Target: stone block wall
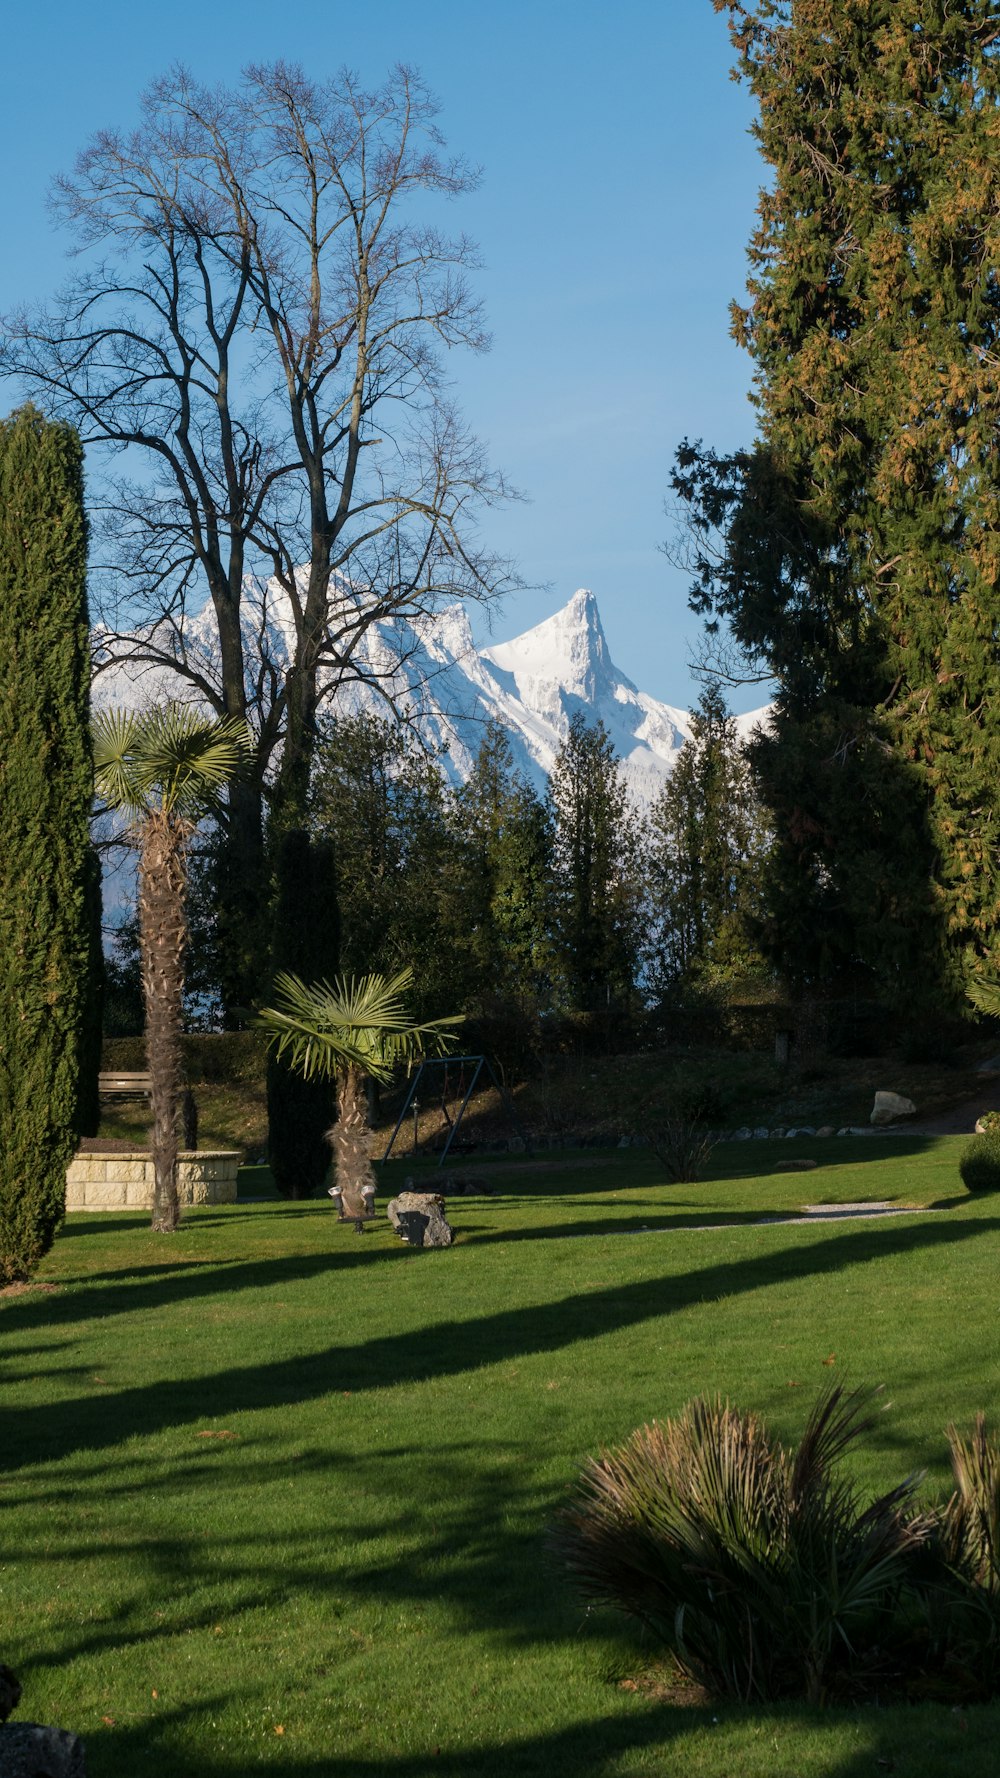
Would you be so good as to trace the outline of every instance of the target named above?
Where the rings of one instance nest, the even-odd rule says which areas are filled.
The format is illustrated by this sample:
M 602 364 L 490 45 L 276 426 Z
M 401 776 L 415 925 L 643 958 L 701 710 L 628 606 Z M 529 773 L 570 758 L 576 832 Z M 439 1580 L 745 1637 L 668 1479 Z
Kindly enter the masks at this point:
M 67 1170 L 66 1211 L 152 1210 L 154 1194 L 154 1162 L 149 1150 L 101 1154 L 92 1152 L 75 1155 Z M 178 1181 L 181 1205 L 227 1203 L 236 1200 L 239 1151 L 181 1152 L 178 1162 Z

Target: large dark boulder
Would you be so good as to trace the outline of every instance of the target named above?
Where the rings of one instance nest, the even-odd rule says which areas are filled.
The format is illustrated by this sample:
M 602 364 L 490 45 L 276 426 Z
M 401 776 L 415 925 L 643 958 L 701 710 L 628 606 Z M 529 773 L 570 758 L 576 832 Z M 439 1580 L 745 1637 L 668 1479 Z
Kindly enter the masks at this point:
M 86 1778 L 84 1745 L 79 1736 L 67 1730 L 26 1722 L 7 1723 L 0 1726 L 0 1778 Z

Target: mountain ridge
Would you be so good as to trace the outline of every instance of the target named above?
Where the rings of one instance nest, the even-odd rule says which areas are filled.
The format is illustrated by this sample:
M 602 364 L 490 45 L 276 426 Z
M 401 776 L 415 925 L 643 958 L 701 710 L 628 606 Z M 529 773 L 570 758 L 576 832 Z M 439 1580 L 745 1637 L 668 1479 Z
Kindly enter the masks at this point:
M 364 636 L 358 654 L 369 681 L 342 684 L 326 704 L 344 712 L 385 712 L 387 701 L 416 724 L 426 742 L 438 751 L 444 776 L 457 785 L 469 776 L 486 722 L 498 721 L 509 734 L 516 768 L 542 793 L 574 714 L 603 721 L 621 761 L 630 792 L 640 804 L 654 800 L 691 733 L 691 714 L 640 691 L 612 662 L 595 593 L 580 587 L 560 609 L 511 640 L 477 648 L 466 609 L 456 602 L 432 617 L 376 623 Z M 136 705 L 179 694 L 169 667 L 121 662 L 104 666 L 95 686 L 96 702 Z M 291 612 L 284 595 L 272 585 L 245 612 L 247 646 L 258 646 L 263 633 L 275 659 L 290 656 Z M 215 618 L 210 604 L 184 624 L 182 642 L 188 662 L 211 678 L 217 662 Z M 745 736 L 766 713 L 758 710 L 735 720 Z

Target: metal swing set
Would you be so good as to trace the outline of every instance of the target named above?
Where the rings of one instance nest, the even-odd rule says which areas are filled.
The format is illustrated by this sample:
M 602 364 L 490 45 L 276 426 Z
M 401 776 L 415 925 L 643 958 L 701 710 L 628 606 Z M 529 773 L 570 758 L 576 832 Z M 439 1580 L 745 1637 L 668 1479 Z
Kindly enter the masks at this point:
M 412 1107 L 414 1112 L 415 1152 L 417 1111 L 421 1102 L 417 1097 L 418 1088 L 425 1074 L 434 1069 L 443 1070 L 439 1105 L 449 1132 L 437 1165 L 443 1166 L 460 1127 L 475 1087 L 484 1071 L 495 1088 L 509 1123 L 524 1146 L 525 1152 L 530 1152 L 525 1135 L 510 1099 L 487 1056 L 477 1055 L 429 1058 L 421 1061 L 414 1076 L 388 1145 L 380 1163 L 384 1165 L 389 1159 L 398 1135 Z M 456 1096 L 461 1093 L 467 1065 L 473 1070 L 455 1119 L 451 1117 L 447 1106 L 450 1068 L 459 1068 Z

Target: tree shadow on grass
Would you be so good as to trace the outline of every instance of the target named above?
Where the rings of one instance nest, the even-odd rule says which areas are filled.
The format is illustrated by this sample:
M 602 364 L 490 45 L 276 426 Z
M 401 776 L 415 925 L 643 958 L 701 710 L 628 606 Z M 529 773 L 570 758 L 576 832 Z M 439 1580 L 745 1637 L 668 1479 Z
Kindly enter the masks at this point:
M 954 1722 L 943 1707 L 923 1707 L 909 1712 L 866 1709 L 821 1712 L 788 1706 L 759 1709 L 724 1705 L 701 1709 L 631 1700 L 622 1709 L 562 1727 L 457 1749 L 428 1744 L 426 1751 L 365 1757 L 331 1750 L 318 1757 L 297 1757 L 291 1738 L 255 1756 L 254 1770 L 279 1770 L 290 1778 L 447 1778 L 605 1778 L 625 1770 L 681 1774 L 688 1770 L 722 1771 L 708 1750 L 691 1745 L 690 1739 L 729 1733 L 730 1751 L 748 1778 L 762 1778 L 771 1768 L 768 1750 L 780 1740 L 785 1750 L 801 1735 L 807 1768 L 825 1778 L 867 1778 L 884 1771 L 961 1772 L 964 1778 L 993 1778 L 995 1751 L 991 1746 L 992 1713 L 984 1723 L 981 1741 Z M 129 1778 L 139 1770 L 153 1778 L 237 1778 L 237 1767 L 229 1760 L 215 1760 L 209 1752 L 211 1705 L 207 1705 L 198 1751 L 190 1752 L 190 1728 L 181 1709 L 135 1728 L 108 1730 L 93 1740 L 97 1778 Z M 843 1723 L 855 1747 L 823 1759 L 823 1729 L 835 1730 Z M 746 1725 L 747 1736 L 739 1747 L 732 1745 L 732 1732 Z
M 694 1708 L 609 1688 L 608 1711 L 566 1726 L 485 1742 L 447 1705 L 441 1730 L 429 1701 L 407 1697 L 408 1668 L 397 1666 L 391 1700 L 401 1723 L 422 1714 L 429 1745 L 420 1752 L 359 1756 L 348 1748 L 365 1734 L 361 1719 L 333 1715 L 323 1758 L 294 1755 L 297 1714 L 314 1744 L 329 1680 L 360 1703 L 364 1685 L 386 1683 L 352 1666 L 357 1609 L 381 1600 L 417 1610 L 446 1602 L 452 1622 L 501 1635 L 507 1650 L 579 1640 L 592 1710 L 594 1676 L 607 1662 L 606 1624 L 583 1624 L 569 1584 L 541 1544 L 561 1490 L 513 1465 L 514 1451 L 490 1440 L 442 1447 L 428 1471 L 426 1450 L 402 1444 L 357 1458 L 328 1450 L 302 1452 L 295 1467 L 332 1505 L 326 1535 L 289 1517 L 279 1527 L 254 1532 L 223 1530 L 207 1546 L 195 1523 L 189 1535 L 156 1536 L 152 1525 L 132 1548 L 122 1539 L 100 1553 L 102 1562 L 145 1562 L 130 1588 L 114 1584 L 115 1614 L 53 1623 L 51 1646 L 20 1667 L 27 1694 L 41 1690 L 32 1680 L 123 1648 L 147 1650 L 150 1673 L 160 1674 L 160 1651 L 181 1636 L 197 1672 L 200 1643 L 222 1624 L 236 1660 L 230 1690 L 208 1698 L 199 1691 L 174 1712 L 159 1706 L 138 1723 L 114 1724 L 90 1737 L 94 1778 L 130 1778 L 139 1771 L 177 1778 L 234 1778 L 237 1766 L 211 1751 L 235 1702 L 244 1720 L 287 1722 L 289 1739 L 274 1753 L 262 1735 L 253 1766 L 277 1763 L 300 1778 L 427 1778 L 444 1768 L 458 1778 L 547 1778 L 563 1771 L 598 1778 L 644 1747 L 683 1759 L 688 1735 L 745 1724 L 759 1736 L 763 1720 L 784 1737 L 836 1723 L 838 1715 L 786 1706 L 753 1710 L 726 1704 Z M 216 1481 L 235 1499 L 288 1473 L 289 1459 L 230 1447 Z M 51 1558 L 56 1565 L 76 1564 L 96 1554 L 71 1519 L 76 1488 L 41 1489 L 35 1502 L 41 1520 L 64 1508 Z M 315 1608 L 296 1620 L 311 1627 L 300 1657 L 274 1672 L 261 1642 L 260 1613 L 266 1613 L 279 1639 L 289 1600 L 307 1598 Z M 126 1484 L 138 1502 L 148 1485 L 194 1498 L 210 1464 L 178 1461 L 167 1477 L 144 1465 Z M 883 1712 L 851 1710 L 852 1725 L 863 1723 L 868 1761 L 896 1744 Z M 619 1649 L 624 1671 L 644 1669 L 649 1657 L 626 1625 Z M 873 1769 L 850 1762 L 823 1764 L 824 1774 L 847 1778 Z M 950 1714 L 924 1713 L 924 1723 L 954 1732 Z M 426 1491 L 413 1497 L 416 1468 Z M 23 1559 L 16 1545 L 6 1553 L 9 1562 Z M 176 1685 L 175 1668 L 158 1679 Z
M 59 1459 L 77 1450 L 110 1448 L 126 1437 L 147 1436 L 218 1410 L 227 1414 L 290 1406 L 328 1395 L 333 1381 L 354 1393 L 467 1373 L 520 1356 L 557 1351 L 697 1305 L 803 1279 L 830 1276 L 873 1259 L 942 1249 L 998 1231 L 1000 1219 L 986 1217 L 945 1223 L 914 1220 L 830 1235 L 829 1224 L 811 1240 L 794 1240 L 771 1251 L 712 1263 L 686 1272 L 573 1293 L 540 1304 L 518 1305 L 490 1314 L 445 1320 L 401 1333 L 330 1344 L 319 1351 L 231 1367 L 206 1376 L 161 1377 L 148 1384 L 61 1403 L 12 1408 L 0 1412 L 0 1446 L 10 1468 Z M 85 1314 L 96 1317 L 176 1301 L 178 1284 L 186 1301 L 218 1291 L 221 1269 L 197 1264 L 187 1275 L 85 1291 Z M 332 1266 L 329 1255 L 315 1259 L 281 1258 L 232 1268 L 226 1279 L 228 1289 L 262 1287 L 312 1276 Z M 52 1317 L 16 1300 L 7 1306 L 11 1329 L 51 1322 Z M 448 1254 L 408 1255 L 415 1263 L 450 1264 Z M 407 1257 L 404 1248 L 373 1249 L 380 1255 Z M 47 1310 L 60 1303 L 50 1296 Z

